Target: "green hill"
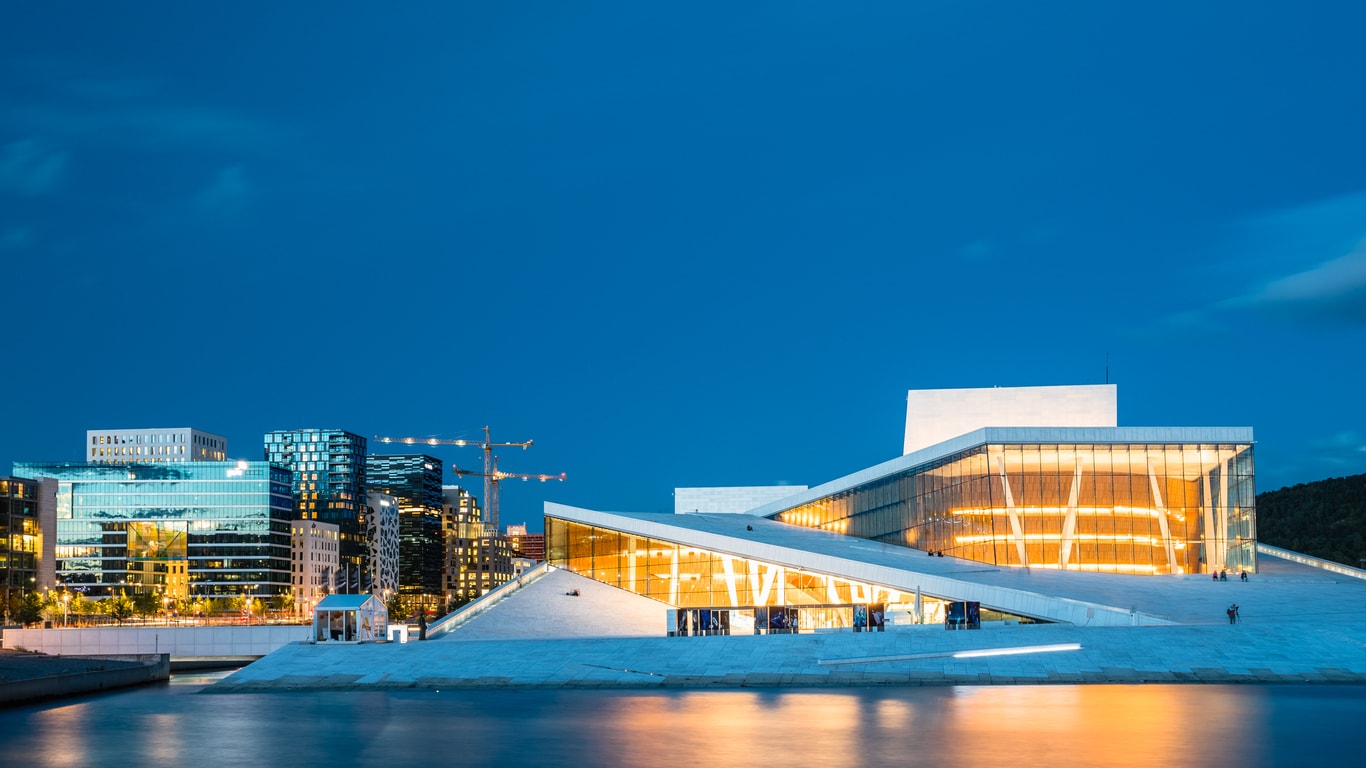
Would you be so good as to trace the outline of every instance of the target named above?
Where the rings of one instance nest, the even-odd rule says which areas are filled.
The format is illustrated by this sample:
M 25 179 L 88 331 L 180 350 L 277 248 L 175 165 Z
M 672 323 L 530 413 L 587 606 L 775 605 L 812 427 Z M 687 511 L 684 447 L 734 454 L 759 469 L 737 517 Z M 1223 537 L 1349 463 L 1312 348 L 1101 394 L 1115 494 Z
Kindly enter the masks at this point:
M 1366 473 L 1342 478 L 1333 478 L 1257 494 L 1257 511 L 1258 541 L 1355 567 L 1363 567 L 1362 558 L 1366 558 Z

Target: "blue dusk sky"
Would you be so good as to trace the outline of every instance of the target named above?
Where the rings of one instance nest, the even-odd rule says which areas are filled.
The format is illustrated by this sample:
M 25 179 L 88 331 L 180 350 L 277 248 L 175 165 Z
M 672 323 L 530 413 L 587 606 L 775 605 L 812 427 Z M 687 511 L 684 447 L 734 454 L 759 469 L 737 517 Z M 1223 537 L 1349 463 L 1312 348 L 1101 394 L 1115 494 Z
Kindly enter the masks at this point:
M 504 471 L 569 474 L 567 483 L 505 488 L 501 521 L 539 524 L 543 500 L 620 511 L 671 511 L 674 486 L 818 484 L 900 454 L 907 389 L 1117 383 L 1122 426 L 1253 426 L 1260 490 L 1366 471 L 1366 44 L 1366 5 L 1358 2 L 908 2 L 881 3 L 127 3 L 9 3 L 0 24 L 0 240 L 6 344 L 0 462 L 80 459 L 86 428 L 190 426 L 227 436 L 232 457 L 261 459 L 264 431 L 322 426 L 375 435 L 477 438 L 488 424 L 496 441 L 535 440 L 534 448 L 503 452 Z M 446 464 L 479 465 L 477 449 L 431 449 Z

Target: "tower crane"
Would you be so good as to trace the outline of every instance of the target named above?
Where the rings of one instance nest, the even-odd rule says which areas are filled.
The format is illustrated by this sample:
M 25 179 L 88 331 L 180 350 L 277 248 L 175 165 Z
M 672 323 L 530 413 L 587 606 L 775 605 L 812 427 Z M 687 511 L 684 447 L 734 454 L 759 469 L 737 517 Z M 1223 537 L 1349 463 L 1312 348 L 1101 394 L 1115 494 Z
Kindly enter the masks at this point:
M 484 473 L 464 473 L 484 476 L 484 504 L 490 511 L 490 521 L 496 531 L 498 525 L 497 488 L 495 480 L 496 471 L 496 460 L 491 453 L 494 447 L 520 447 L 525 450 L 533 445 L 533 441 L 496 443 L 491 441 L 489 426 L 484 426 L 484 441 L 457 439 L 421 438 L 406 437 L 396 438 L 375 436 L 377 441 L 385 444 L 398 443 L 409 445 L 449 445 L 478 447 L 482 449 L 484 454 Z
M 498 457 L 493 457 L 493 472 L 477 472 L 469 470 L 462 470 L 457 465 L 452 465 L 453 472 L 458 476 L 481 476 L 485 478 L 486 495 L 485 502 L 488 508 L 490 524 L 494 533 L 498 533 L 499 482 L 506 479 L 537 480 L 541 482 L 554 481 L 564 481 L 567 477 L 564 472 L 557 475 L 545 474 L 510 473 L 497 470 Z

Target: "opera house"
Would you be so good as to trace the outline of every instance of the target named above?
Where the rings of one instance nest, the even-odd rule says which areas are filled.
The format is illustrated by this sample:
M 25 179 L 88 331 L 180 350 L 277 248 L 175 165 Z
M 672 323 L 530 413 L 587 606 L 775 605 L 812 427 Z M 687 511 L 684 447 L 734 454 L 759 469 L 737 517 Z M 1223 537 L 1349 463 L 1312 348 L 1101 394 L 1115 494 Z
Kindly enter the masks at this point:
M 1116 386 L 1101 385 L 910 391 L 902 456 L 815 487 L 703 488 L 677 489 L 675 515 L 602 512 L 549 503 L 544 507 L 548 563 L 671 606 L 669 634 L 885 630 L 887 625 L 933 623 L 970 627 L 986 622 L 1109 624 L 1164 623 L 1160 612 L 1088 599 L 1085 580 L 1071 577 L 1048 589 L 1049 571 L 1123 575 L 1128 578 L 1258 572 L 1252 430 L 1245 427 L 1118 427 Z M 1039 574 L 1024 591 L 1010 572 Z
M 328 688 L 604 688 L 1131 683 L 1361 683 L 1366 680 L 1366 649 L 1358 640 L 1366 625 L 1366 571 L 1257 543 L 1251 429 L 1238 427 L 1119 427 L 1113 385 L 916 391 L 909 393 L 903 455 L 818 486 L 678 488 L 674 513 L 609 512 L 545 503 L 546 562 L 428 628 L 425 643 L 289 644 L 213 686 L 223 692 Z

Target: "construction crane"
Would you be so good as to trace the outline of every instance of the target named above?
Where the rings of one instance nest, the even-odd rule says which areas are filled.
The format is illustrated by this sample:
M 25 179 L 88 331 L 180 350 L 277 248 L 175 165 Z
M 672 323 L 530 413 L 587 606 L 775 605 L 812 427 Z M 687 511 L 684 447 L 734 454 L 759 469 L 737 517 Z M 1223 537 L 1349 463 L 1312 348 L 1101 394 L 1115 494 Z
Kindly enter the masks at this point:
M 460 469 L 457 465 L 452 465 L 453 472 L 458 476 L 481 476 L 485 478 L 485 486 L 486 490 L 485 503 L 489 513 L 489 524 L 494 534 L 499 533 L 498 523 L 499 493 L 499 483 L 506 479 L 537 480 L 541 482 L 554 481 L 564 481 L 567 477 L 564 472 L 558 475 L 544 474 L 510 473 L 497 470 L 498 458 L 494 456 L 492 472 L 483 473 Z
M 478 447 L 482 449 L 484 454 L 484 473 L 467 473 L 468 474 L 481 474 L 484 478 L 484 504 L 490 511 L 490 521 L 496 531 L 498 523 L 495 476 L 496 472 L 496 461 L 492 454 L 492 449 L 498 447 L 520 447 L 525 450 L 533 445 L 533 441 L 498 443 L 491 442 L 489 426 L 483 428 L 485 438 L 483 442 L 461 439 L 415 438 L 409 437 L 400 438 L 376 437 L 377 441 L 383 443 L 399 443 L 407 445 L 448 445 Z

